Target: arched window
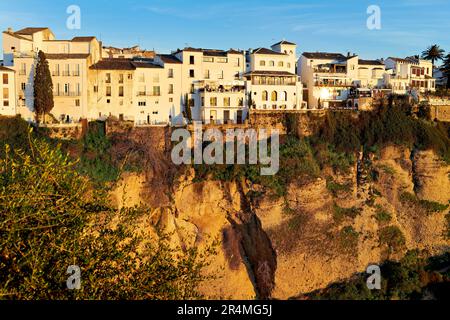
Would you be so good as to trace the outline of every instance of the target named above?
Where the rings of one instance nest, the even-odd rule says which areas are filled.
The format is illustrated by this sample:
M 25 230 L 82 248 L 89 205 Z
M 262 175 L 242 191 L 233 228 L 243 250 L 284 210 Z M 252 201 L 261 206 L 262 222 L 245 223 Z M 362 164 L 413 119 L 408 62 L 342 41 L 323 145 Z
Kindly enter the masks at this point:
M 274 67 L 275 66 L 275 62 L 274 61 L 270 61 L 269 64 L 270 67 Z
M 263 91 L 262 96 L 262 101 L 267 101 L 268 99 L 268 92 L 267 91 Z
M 282 94 L 282 99 L 283 101 L 287 101 L 288 100 L 288 96 L 286 91 L 285 90 Z
M 284 65 L 283 61 L 279 61 L 278 64 L 279 67 L 283 67 Z
M 273 91 L 271 95 L 271 101 L 276 101 L 278 100 L 278 96 L 276 91 Z

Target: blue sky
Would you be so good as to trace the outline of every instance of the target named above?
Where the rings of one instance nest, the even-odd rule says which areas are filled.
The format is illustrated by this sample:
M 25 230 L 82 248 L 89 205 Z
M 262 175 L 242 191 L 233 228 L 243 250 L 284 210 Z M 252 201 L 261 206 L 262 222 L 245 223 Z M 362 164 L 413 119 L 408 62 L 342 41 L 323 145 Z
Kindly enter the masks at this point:
M 395 1 L 375 0 L 306 1 L 296 0 L 239 0 L 216 1 L 149 0 L 145 1 L 127 0 L 118 1 L 114 0 L 18 0 L 12 1 L 0 0 L 0 28 L 5 31 L 9 26 L 15 30 L 28 26 L 49 26 L 58 38 L 63 39 L 81 35 L 95 35 L 107 45 L 120 46 L 131 46 L 137 44 L 144 48 L 165 52 L 187 46 L 224 49 L 233 48 L 247 49 L 270 45 L 283 39 L 298 43 L 298 53 L 305 51 L 354 52 L 367 59 L 391 56 L 404 56 L 417 54 L 430 45 L 436 43 L 450 52 L 450 0 L 399 0 Z M 81 30 L 66 29 L 67 7 L 73 3 L 81 8 Z M 381 30 L 368 30 L 366 26 L 368 5 L 378 5 L 381 9 Z

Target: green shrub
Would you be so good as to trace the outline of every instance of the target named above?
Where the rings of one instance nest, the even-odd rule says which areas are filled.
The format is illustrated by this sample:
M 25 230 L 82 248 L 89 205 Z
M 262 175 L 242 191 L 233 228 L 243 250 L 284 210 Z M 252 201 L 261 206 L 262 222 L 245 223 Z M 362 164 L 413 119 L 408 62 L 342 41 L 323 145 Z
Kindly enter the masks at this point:
M 382 206 L 377 206 L 377 209 L 375 215 L 376 220 L 381 223 L 386 223 L 391 221 L 392 219 L 392 215 L 381 207 Z
M 440 204 L 440 203 L 432 201 L 418 199 L 417 196 L 408 192 L 405 192 L 400 195 L 400 201 L 405 204 L 409 204 L 419 206 L 429 214 L 435 213 L 442 212 L 448 209 L 449 205 Z
M 351 218 L 353 219 L 360 214 L 361 210 L 361 209 L 355 207 L 349 208 L 344 208 L 340 207 L 336 204 L 334 204 L 333 207 L 333 214 L 335 222 L 338 223 L 342 222 L 346 217 Z
M 337 183 L 332 180 L 327 180 L 327 189 L 335 196 L 341 192 L 345 192 L 346 193 L 350 192 L 351 188 L 351 185 L 349 184 L 341 184 Z
M 92 300 L 129 300 L 156 299 L 180 300 L 200 298 L 198 286 L 206 278 L 201 270 L 207 265 L 206 257 L 211 255 L 208 250 L 203 257 L 196 249 L 181 250 L 169 247 L 164 235 L 154 244 L 135 233 L 130 227 L 137 217 L 146 214 L 146 210 L 135 209 L 116 211 L 110 208 L 108 198 L 104 190 L 94 189 L 88 180 L 75 171 L 75 163 L 58 148 L 45 141 L 30 138 L 29 153 L 5 146 L 5 155 L 0 160 L 0 295 L 3 299 L 34 300 L 64 300 L 69 299 Z M 69 291 L 66 286 L 67 270 L 71 264 L 81 267 L 81 290 Z M 112 221 L 117 227 L 112 229 Z
M 390 252 L 396 251 L 400 249 L 405 245 L 406 241 L 406 240 L 403 234 L 399 228 L 395 226 L 389 226 L 382 228 L 379 233 L 380 244 L 382 245 L 386 245 L 389 249 Z
M 359 233 L 355 231 L 353 227 L 349 226 L 347 226 L 342 229 L 339 234 L 339 242 L 342 249 L 347 252 L 354 252 L 358 244 L 359 234 Z

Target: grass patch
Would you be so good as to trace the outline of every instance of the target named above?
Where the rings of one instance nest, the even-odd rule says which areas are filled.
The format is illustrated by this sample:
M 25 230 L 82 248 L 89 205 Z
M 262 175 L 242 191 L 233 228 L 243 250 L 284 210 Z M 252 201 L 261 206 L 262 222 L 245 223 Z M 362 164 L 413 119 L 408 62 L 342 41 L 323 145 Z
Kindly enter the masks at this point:
M 399 228 L 395 226 L 389 226 L 382 228 L 379 233 L 379 240 L 381 245 L 384 245 L 388 247 L 390 253 L 400 250 L 405 244 L 406 240 L 403 234 Z
M 388 165 L 382 164 L 383 165 L 379 165 L 378 168 L 385 173 L 389 175 L 395 175 L 396 173 L 395 169 Z
M 392 219 L 392 215 L 381 207 L 382 206 L 377 206 L 376 208 L 375 219 L 380 223 L 387 223 L 391 221 Z
M 339 234 L 339 243 L 342 249 L 347 252 L 353 252 L 356 248 L 358 244 L 359 234 L 359 233 L 355 231 L 353 227 L 349 226 L 347 226 L 342 229 Z
M 410 204 L 415 205 L 420 207 L 424 210 L 429 214 L 442 212 L 448 209 L 450 205 L 445 205 L 437 202 L 426 200 L 420 200 L 417 196 L 413 194 L 408 192 L 403 192 L 400 197 L 400 201 L 404 204 Z
M 346 193 L 350 192 L 351 188 L 351 185 L 349 184 L 341 184 L 337 183 L 332 180 L 327 180 L 327 189 L 335 196 L 337 196 L 340 192 Z
M 349 208 L 343 208 L 339 206 L 335 203 L 333 206 L 333 216 L 336 223 L 340 223 L 346 218 L 351 218 L 353 219 L 360 214 L 361 210 L 361 209 L 355 207 Z

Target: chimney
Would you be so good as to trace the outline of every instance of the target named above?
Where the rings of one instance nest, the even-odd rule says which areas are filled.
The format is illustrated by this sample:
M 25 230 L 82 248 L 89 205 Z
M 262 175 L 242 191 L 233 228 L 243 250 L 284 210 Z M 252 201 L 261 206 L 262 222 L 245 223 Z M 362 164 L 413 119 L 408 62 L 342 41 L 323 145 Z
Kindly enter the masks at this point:
M 347 57 L 350 57 L 350 52 L 347 52 Z
M 10 26 L 7 30 L 7 32 L 11 34 L 12 32 L 13 34 L 13 30 Z

